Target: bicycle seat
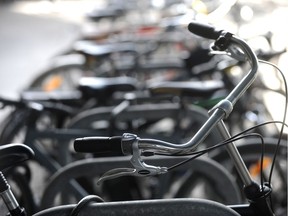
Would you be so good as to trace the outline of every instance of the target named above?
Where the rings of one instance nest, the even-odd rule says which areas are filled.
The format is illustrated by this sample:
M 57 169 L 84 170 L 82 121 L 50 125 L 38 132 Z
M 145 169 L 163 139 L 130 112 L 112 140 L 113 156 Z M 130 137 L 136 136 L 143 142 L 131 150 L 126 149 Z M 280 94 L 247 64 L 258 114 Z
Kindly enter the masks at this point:
M 82 96 L 80 92 L 76 90 L 66 91 L 62 90 L 56 91 L 47 92 L 43 91 L 26 90 L 22 92 L 21 91 L 20 97 L 21 95 L 21 100 L 28 101 L 56 101 L 65 102 L 76 101 L 82 98 L 80 97 Z
M 85 55 L 96 57 L 104 57 L 108 56 L 113 53 L 122 52 L 128 52 L 137 53 L 137 51 L 134 43 L 127 42 L 106 44 L 98 44 L 92 41 L 86 40 L 81 40 L 83 41 L 78 41 L 73 45 L 73 49 L 77 52 L 81 53 Z
M 212 95 L 216 91 L 224 88 L 224 84 L 222 81 L 214 80 L 208 81 L 171 81 L 155 83 L 149 86 L 149 89 L 152 94 L 170 94 L 180 96 L 201 97 L 208 97 Z
M 1 145 L 0 148 L 0 169 L 1 171 L 12 166 L 14 166 L 19 163 L 23 162 L 34 157 L 34 153 L 32 149 L 29 147 L 23 144 L 8 144 L 4 145 Z
M 102 99 L 107 100 L 107 98 L 112 96 L 115 92 L 126 92 L 133 91 L 137 89 L 137 80 L 133 78 L 129 77 L 111 77 L 107 78 L 107 77 L 103 78 L 95 77 L 84 77 L 80 79 L 78 88 L 81 92 L 84 98 L 88 98 L 95 97 L 98 99 Z

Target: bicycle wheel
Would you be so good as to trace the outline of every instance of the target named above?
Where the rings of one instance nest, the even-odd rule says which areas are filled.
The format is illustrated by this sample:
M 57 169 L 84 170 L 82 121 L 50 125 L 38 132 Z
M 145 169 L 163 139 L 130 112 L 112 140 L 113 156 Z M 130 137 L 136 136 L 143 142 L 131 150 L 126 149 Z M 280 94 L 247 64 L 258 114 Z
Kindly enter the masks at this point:
M 30 215 L 35 212 L 36 212 L 37 204 L 33 196 L 37 197 L 41 195 L 42 188 L 40 187 L 44 184 L 40 180 L 44 179 L 47 172 L 45 165 L 41 163 L 37 157 L 41 157 L 41 155 L 36 155 L 35 161 L 30 161 L 24 169 L 13 169 L 12 172 L 8 171 L 7 176 L 9 183 L 13 184 L 13 189 L 16 195 L 17 195 L 17 199 L 20 203 L 27 211 Z M 34 149 L 33 145 L 37 146 L 39 140 L 34 137 L 29 139 L 29 143 L 27 140 L 28 134 L 34 129 L 30 127 L 27 123 L 33 116 L 29 109 L 21 108 L 15 108 L 4 120 L 2 124 L 2 130 L 0 134 L 0 146 L 9 143 L 24 143 Z M 53 158 L 55 150 L 52 145 L 53 145 L 53 140 L 44 142 L 43 143 L 41 139 L 40 147 L 45 146 L 45 154 L 50 154 L 51 158 Z M 26 178 L 28 172 L 29 174 L 29 178 Z M 33 188 L 30 187 L 30 184 L 33 184 Z M 39 167 L 39 162 L 42 167 Z M 43 118 L 39 123 L 42 122 Z M 40 115 L 45 115 L 44 113 Z
M 202 172 L 197 169 L 193 171 L 188 171 L 177 181 L 172 184 L 178 184 L 176 188 L 174 188 L 175 191 L 173 192 L 172 197 L 179 198 L 199 198 L 213 200 L 227 205 L 230 204 L 237 204 L 241 203 L 240 189 L 239 187 L 239 192 L 235 194 L 235 193 L 230 191 L 226 186 L 228 185 L 223 184 L 222 186 L 216 184 L 220 184 L 216 181 L 222 181 L 227 177 L 225 176 L 218 176 L 217 180 L 215 176 L 211 176 L 211 170 L 206 172 Z M 234 181 L 233 177 L 230 181 Z M 200 168 L 203 169 L 203 167 Z
M 184 142 L 198 131 L 198 130 L 208 118 L 207 111 L 199 107 L 191 106 L 184 108 L 181 105 L 172 103 L 156 103 L 150 104 L 132 105 L 118 115 L 112 118 L 114 119 L 111 127 L 112 114 L 115 107 L 103 107 L 87 110 L 80 113 L 70 120 L 66 128 L 69 129 L 83 129 L 95 131 L 94 136 L 108 136 L 121 135 L 128 132 L 135 133 L 142 137 L 156 138 L 172 142 Z M 206 138 L 205 143 L 208 146 L 221 141 L 221 137 L 217 131 L 213 130 L 211 134 Z M 64 142 L 59 146 L 64 152 L 68 149 L 72 150 L 71 142 Z M 74 155 L 76 158 L 82 155 L 78 153 L 79 154 Z M 73 149 L 72 152 L 68 152 L 67 159 L 70 153 L 73 155 Z M 71 162 L 74 159 L 70 158 Z
M 112 69 L 105 65 L 110 64 L 108 60 L 101 60 L 101 63 L 94 66 L 88 66 L 81 62 L 77 63 L 70 63 L 60 64 L 47 69 L 42 72 L 28 85 L 27 90 L 44 91 L 48 92 L 53 91 L 70 90 L 74 90 L 77 88 L 78 84 L 80 78 L 86 76 L 103 76 L 107 77 L 116 76 L 129 76 L 136 77 L 140 81 L 155 80 L 172 79 L 179 79 L 179 77 L 187 77 L 186 72 L 183 67 L 180 63 L 172 63 L 170 62 L 167 66 L 167 61 L 163 61 L 160 63 L 146 63 L 142 66 L 134 65 L 130 65 L 126 67 L 128 68 L 123 67 Z
M 179 104 L 175 103 L 146 103 L 148 104 L 132 105 L 115 116 L 113 116 L 113 111 L 115 107 L 103 107 L 87 110 L 78 114 L 68 122 L 67 128 L 75 128 L 96 129 L 96 133 L 101 130 L 113 133 L 107 135 L 122 135 L 123 132 L 140 132 L 139 136 L 143 135 L 152 137 L 157 135 L 161 136 L 161 134 L 166 136 L 165 140 L 169 140 L 173 142 L 173 140 L 182 141 L 190 137 L 187 133 L 193 133 L 197 132 L 199 128 L 208 118 L 207 110 L 193 105 L 185 107 L 183 107 Z M 220 135 L 213 129 L 212 135 L 207 138 L 207 144 L 208 140 L 214 143 L 221 140 Z M 115 125 L 115 131 L 109 131 L 109 124 L 113 118 Z M 130 123 L 134 121 L 134 127 L 129 128 L 128 122 Z
M 279 215 L 287 215 L 287 140 L 281 140 L 281 141 L 276 162 L 275 161 L 274 175 L 272 179 L 273 193 L 272 199 L 274 208 L 276 212 L 275 213 Z M 261 147 L 261 143 L 259 139 L 248 139 L 241 143 L 237 147 L 243 159 L 249 170 L 251 175 L 255 181 L 260 182 L 260 165 Z M 265 146 L 264 165 L 263 169 L 265 181 L 267 181 L 272 161 L 276 148 L 278 140 L 271 138 L 264 138 Z M 237 172 L 230 159 L 226 151 L 221 152 L 216 154 L 213 158 L 214 159 L 226 167 L 233 175 L 237 176 Z M 242 188 L 243 186 L 242 182 L 238 182 L 239 187 Z M 237 179 L 241 179 L 238 176 Z
M 49 130 L 53 131 L 56 127 L 57 129 L 58 114 L 54 115 L 54 113 L 42 111 L 40 114 L 37 110 L 31 110 L 28 108 L 16 108 L 5 118 L 2 124 L 2 130 L 0 134 L 0 144 L 15 143 L 23 143 L 29 146 L 34 150 L 34 145 L 39 144 L 39 148 L 45 149 L 46 153 L 56 160 L 60 161 L 63 158 L 57 158 L 57 152 L 56 154 L 58 144 L 58 140 L 51 135 L 47 140 L 47 135 L 41 138 L 41 131 Z M 38 157 L 38 155 L 35 156 Z
M 75 90 L 78 84 L 79 78 L 84 76 L 85 75 L 89 74 L 85 69 L 85 68 L 84 64 L 80 63 L 70 63 L 72 64 L 68 64 L 60 65 L 50 68 L 45 71 L 41 72 L 41 74 L 32 81 L 28 87 L 27 90 L 45 91 L 50 92 L 48 91 L 63 90 Z
M 10 143 L 21 143 L 24 141 L 24 137 L 23 133 L 25 133 L 25 124 L 26 120 L 29 115 L 29 113 L 27 110 L 19 108 L 20 109 L 17 108 L 14 110 L 6 116 L 6 118 L 2 121 L 1 126 L 0 141 L 0 145 Z
M 152 104 L 132 105 L 115 117 L 114 121 L 113 130 L 110 130 L 111 116 L 115 107 L 102 107 L 84 111 L 75 116 L 66 127 L 67 130 L 72 129 L 84 130 L 94 131 L 93 136 L 102 136 L 121 135 L 126 132 L 137 132 L 138 135 L 142 137 L 151 137 L 172 140 L 176 142 L 184 141 L 188 136 L 189 138 L 193 132 L 194 134 L 207 118 L 207 111 L 200 108 L 192 106 L 186 109 L 181 108 L 180 104 L 166 103 L 158 103 Z M 75 154 L 71 145 L 73 142 L 66 142 L 62 141 L 59 146 L 62 150 L 60 150 L 65 156 L 60 157 L 69 159 L 65 163 L 89 157 L 93 157 L 93 154 Z M 212 143 L 220 139 L 215 132 L 215 136 L 209 138 Z M 131 184 L 135 184 L 137 189 L 137 183 L 134 178 L 129 180 Z M 108 183 L 105 185 L 110 188 L 114 185 Z M 90 185 L 85 179 L 85 184 Z

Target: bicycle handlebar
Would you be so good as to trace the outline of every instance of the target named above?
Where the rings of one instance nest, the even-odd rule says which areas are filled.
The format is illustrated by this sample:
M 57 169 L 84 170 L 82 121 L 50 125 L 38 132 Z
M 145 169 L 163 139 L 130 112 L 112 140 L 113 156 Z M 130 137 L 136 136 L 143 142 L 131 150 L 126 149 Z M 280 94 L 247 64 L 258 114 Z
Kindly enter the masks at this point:
M 251 65 L 251 69 L 248 73 L 231 92 L 226 98 L 219 103 L 209 112 L 210 116 L 203 126 L 199 129 L 197 133 L 187 142 L 183 144 L 175 144 L 158 140 L 147 139 L 145 140 L 138 139 L 140 149 L 146 148 L 157 152 L 161 151 L 165 153 L 175 154 L 176 153 L 181 155 L 181 151 L 184 155 L 185 154 L 190 151 L 193 151 L 208 135 L 213 128 L 223 119 L 229 115 L 232 111 L 235 104 L 249 87 L 253 82 L 256 77 L 258 68 L 258 60 L 255 54 L 246 42 L 230 33 L 226 32 L 222 30 L 217 30 L 212 26 L 195 22 L 191 22 L 188 27 L 189 30 L 194 33 L 207 38 L 212 38 L 216 40 L 214 44 L 218 45 L 213 47 L 216 49 L 218 48 L 222 53 L 224 47 L 226 51 L 233 45 L 238 48 L 236 49 L 241 49 L 242 56 L 245 55 Z M 107 152 L 114 152 L 115 147 L 110 144 L 111 150 L 107 149 L 110 147 L 105 147 Z M 110 139 L 105 139 L 104 141 L 105 143 Z M 125 145 L 125 141 L 120 145 Z M 119 147 L 116 149 L 120 150 L 122 148 Z M 103 152 L 103 149 L 98 149 L 102 152 Z M 93 143 L 91 139 L 91 143 Z
M 141 156 L 149 156 L 154 154 L 169 155 L 186 155 L 195 150 L 198 145 L 204 141 L 211 131 L 216 126 L 226 117 L 231 113 L 235 104 L 249 87 L 253 82 L 256 77 L 258 68 L 258 60 L 254 52 L 245 41 L 228 32 L 221 30 L 216 30 L 213 26 L 192 22 L 191 22 L 188 27 L 190 31 L 201 36 L 212 39 L 215 39 L 213 50 L 227 53 L 232 57 L 241 61 L 245 60 L 249 62 L 251 66 L 251 69 L 225 99 L 219 102 L 213 109 L 209 111 L 210 117 L 192 138 L 187 142 L 183 144 L 176 144 L 154 139 L 141 139 L 133 134 L 123 134 L 120 145 L 116 146 L 112 145 L 111 138 L 106 138 L 102 140 L 103 147 L 95 147 L 97 144 L 93 144 L 95 140 L 91 139 L 88 143 L 94 146 L 94 152 L 95 154 L 97 148 L 102 153 L 108 153 L 108 152 L 126 155 L 132 155 L 131 162 L 135 169 L 131 171 L 131 175 L 140 175 L 144 173 L 147 175 L 158 174 L 167 170 L 163 167 L 158 167 L 147 165 L 142 161 Z M 121 170 L 110 172 L 107 173 L 108 177 L 119 176 L 119 173 L 124 172 Z M 244 177 L 246 183 L 249 184 L 251 179 Z M 81 143 L 83 141 L 78 140 L 77 145 Z M 245 173 L 249 172 L 244 169 Z
M 215 40 L 222 34 L 223 30 L 218 30 L 214 27 L 210 25 L 193 21 L 191 22 L 190 22 L 188 26 L 188 30 L 192 33 L 201 37 L 208 38 L 206 39 L 211 39 Z
M 77 138 L 74 142 L 74 148 L 76 152 L 88 153 L 92 153 L 97 156 L 121 156 L 125 155 L 123 154 L 121 145 L 122 137 L 120 136 L 115 136 L 113 137 L 91 137 Z

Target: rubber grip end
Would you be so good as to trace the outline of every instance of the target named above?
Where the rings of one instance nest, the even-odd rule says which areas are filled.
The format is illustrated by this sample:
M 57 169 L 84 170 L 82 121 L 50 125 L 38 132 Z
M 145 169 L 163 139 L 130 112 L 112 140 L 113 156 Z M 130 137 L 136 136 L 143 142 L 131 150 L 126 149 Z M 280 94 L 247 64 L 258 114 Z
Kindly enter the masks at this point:
M 74 148 L 76 152 L 88 153 L 92 153 L 96 156 L 122 156 L 124 155 L 122 151 L 121 143 L 122 137 L 120 136 L 116 136 L 112 137 L 89 137 L 79 138 L 75 139 L 74 144 Z

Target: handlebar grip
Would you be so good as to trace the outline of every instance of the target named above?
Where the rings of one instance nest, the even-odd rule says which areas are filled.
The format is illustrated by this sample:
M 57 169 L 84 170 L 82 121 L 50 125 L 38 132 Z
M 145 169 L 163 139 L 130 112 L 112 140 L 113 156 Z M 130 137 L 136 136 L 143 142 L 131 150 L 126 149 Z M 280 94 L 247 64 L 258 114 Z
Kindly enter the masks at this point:
M 76 152 L 88 153 L 92 153 L 96 156 L 122 156 L 124 155 L 122 151 L 121 143 L 122 137 L 120 136 L 116 136 L 112 137 L 89 137 L 79 138 L 75 139 L 74 144 L 74 148 Z
M 201 23 L 193 21 L 189 23 L 188 28 L 189 31 L 194 34 L 208 39 L 212 39 L 216 40 L 221 34 L 224 31 L 222 30 L 218 30 L 214 27 L 208 24 Z

